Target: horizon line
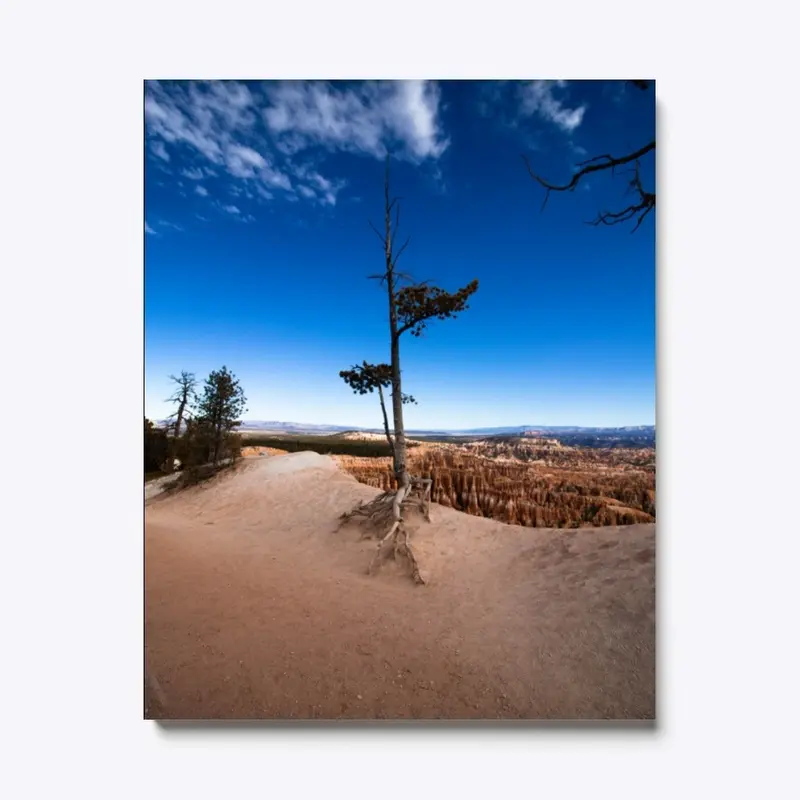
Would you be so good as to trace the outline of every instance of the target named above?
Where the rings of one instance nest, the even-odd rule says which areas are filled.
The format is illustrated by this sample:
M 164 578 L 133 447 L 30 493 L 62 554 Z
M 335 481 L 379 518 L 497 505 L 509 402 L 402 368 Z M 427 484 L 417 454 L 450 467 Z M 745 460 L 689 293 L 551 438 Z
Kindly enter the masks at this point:
M 656 423 L 636 423 L 638 424 L 612 425 L 539 424 L 475 425 L 469 427 L 455 428 L 431 427 L 406 427 L 407 431 L 462 432 L 466 431 L 508 428 L 544 429 L 561 428 L 590 429 L 656 428 Z M 291 425 L 296 427 L 339 428 L 346 430 L 376 431 L 383 432 L 383 428 L 379 426 L 372 426 L 346 425 L 331 423 L 312 423 L 284 420 L 242 419 L 240 425 L 264 424 Z M 159 423 L 167 422 L 167 418 L 158 419 Z M 394 433 L 394 429 L 390 428 L 391 433 Z

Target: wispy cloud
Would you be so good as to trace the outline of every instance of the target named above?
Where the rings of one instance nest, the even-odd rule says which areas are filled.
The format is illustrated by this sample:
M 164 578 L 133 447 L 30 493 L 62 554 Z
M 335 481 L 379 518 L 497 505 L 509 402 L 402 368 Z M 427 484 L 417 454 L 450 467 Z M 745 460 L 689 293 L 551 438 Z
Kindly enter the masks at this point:
M 266 125 L 282 146 L 284 153 L 293 154 L 314 146 L 335 150 L 361 153 L 383 159 L 389 147 L 397 156 L 416 162 L 441 156 L 449 145 L 439 118 L 440 92 L 435 82 L 414 80 L 407 81 L 368 82 L 342 89 L 326 82 L 284 82 L 268 86 L 266 93 L 269 104 L 263 113 Z
M 194 180 L 200 180 L 207 176 L 203 170 L 198 168 L 192 168 L 188 169 L 183 169 L 180 174 L 189 179 Z
M 438 159 L 450 144 L 442 126 L 440 111 L 440 90 L 435 82 L 419 81 L 364 82 L 343 84 L 314 81 L 265 82 L 253 87 L 233 81 L 215 82 L 147 82 L 144 114 L 153 154 L 169 160 L 171 147 L 186 147 L 208 163 L 181 170 L 184 177 L 199 181 L 214 169 L 246 187 L 242 193 L 254 200 L 271 200 L 277 191 L 289 199 L 302 198 L 333 207 L 347 182 L 325 174 L 320 152 L 349 152 L 382 159 L 388 150 L 397 157 L 417 163 Z
M 248 223 L 255 222 L 255 217 L 251 214 L 246 213 L 236 205 L 232 204 L 224 204 L 218 201 L 217 200 L 214 204 L 217 209 L 225 214 L 229 215 L 233 219 L 240 222 Z
M 570 136 L 582 123 L 587 106 L 570 107 L 566 98 L 569 92 L 568 82 L 561 80 L 545 80 L 523 81 L 499 80 L 478 82 L 476 89 L 476 107 L 479 114 L 490 119 L 498 126 L 514 132 L 525 139 L 526 146 L 533 150 L 541 148 L 542 135 L 546 136 L 545 128 L 553 128 Z M 544 127 L 531 127 L 530 120 L 535 117 L 545 123 Z
M 166 162 L 170 162 L 170 157 L 163 142 L 156 140 L 151 143 L 150 149 L 152 153 L 158 158 Z
M 165 85 L 156 80 L 147 83 L 145 101 L 145 119 L 151 132 L 171 144 L 182 143 L 192 147 L 215 164 L 224 165 L 226 161 L 226 150 L 234 141 L 235 134 L 252 126 L 256 116 L 252 109 L 252 96 L 245 85 L 234 82 L 176 82 Z
M 180 232 L 184 231 L 183 227 L 175 223 L 162 219 L 157 222 L 160 227 L 173 229 Z
M 314 169 L 302 165 L 297 167 L 297 176 L 299 180 L 298 191 L 304 198 L 315 200 L 323 205 L 336 206 L 338 193 L 346 186 L 346 180 L 332 180 L 326 178 Z
M 586 109 L 586 105 L 581 105 L 576 108 L 567 108 L 564 100 L 559 98 L 558 94 L 562 94 L 568 84 L 562 80 L 537 80 L 523 83 L 520 88 L 520 111 L 525 116 L 536 116 L 557 126 L 565 132 L 570 133 L 580 126 Z
M 195 190 L 196 194 L 201 195 L 199 196 L 205 197 L 209 194 L 207 189 L 201 185 L 196 185 Z
M 447 185 L 446 185 L 443 173 L 439 165 L 436 165 L 433 170 L 432 175 L 432 180 L 437 192 L 441 194 L 447 194 Z
M 179 82 L 164 84 L 154 81 L 147 83 L 145 102 L 145 119 L 149 132 L 171 146 L 185 145 L 234 178 L 259 180 L 269 185 L 291 186 L 289 178 L 276 169 L 268 153 L 258 151 L 247 142 L 257 137 L 256 122 L 258 118 L 253 97 L 246 85 L 234 81 L 216 82 Z M 195 167 L 183 171 L 185 177 L 199 181 L 208 171 Z
M 145 221 L 144 225 L 145 233 L 153 235 L 157 235 L 157 232 L 148 224 L 146 220 Z

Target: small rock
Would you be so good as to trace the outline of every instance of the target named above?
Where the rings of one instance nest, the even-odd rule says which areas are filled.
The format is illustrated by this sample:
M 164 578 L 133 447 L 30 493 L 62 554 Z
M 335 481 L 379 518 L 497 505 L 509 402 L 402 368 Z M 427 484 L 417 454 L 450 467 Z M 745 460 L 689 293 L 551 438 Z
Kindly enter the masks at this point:
M 358 694 L 357 697 L 357 699 L 362 700 L 362 695 Z

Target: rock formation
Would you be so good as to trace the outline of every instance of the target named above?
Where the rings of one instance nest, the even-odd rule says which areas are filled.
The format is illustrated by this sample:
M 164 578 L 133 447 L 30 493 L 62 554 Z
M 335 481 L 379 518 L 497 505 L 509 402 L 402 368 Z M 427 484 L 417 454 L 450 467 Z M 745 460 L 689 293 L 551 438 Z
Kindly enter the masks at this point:
M 537 441 L 530 450 L 518 451 L 526 460 L 509 456 L 490 457 L 475 454 L 475 450 L 492 448 L 481 441 L 482 448 L 469 445 L 458 447 L 423 446 L 409 452 L 410 471 L 417 476 L 433 479 L 431 499 L 440 505 L 513 524 L 538 527 L 579 527 L 653 522 L 655 518 L 655 476 L 653 451 L 600 450 L 557 446 L 550 449 Z M 361 482 L 384 491 L 394 488 L 390 459 L 336 456 L 342 467 Z

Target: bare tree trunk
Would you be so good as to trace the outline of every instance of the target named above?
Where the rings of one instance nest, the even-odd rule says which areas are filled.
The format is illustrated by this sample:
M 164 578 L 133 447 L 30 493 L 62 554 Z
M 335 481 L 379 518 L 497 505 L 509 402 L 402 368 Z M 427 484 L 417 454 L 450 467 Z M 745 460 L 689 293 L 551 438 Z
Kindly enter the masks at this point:
M 212 451 L 213 457 L 212 459 L 214 467 L 217 467 L 219 446 L 221 435 L 221 431 L 220 412 L 218 408 L 215 408 L 212 417 Z
M 394 262 L 391 217 L 392 202 L 390 198 L 390 181 L 389 158 L 386 163 L 384 194 L 385 192 L 385 258 L 390 327 L 393 415 L 395 440 L 393 458 L 394 473 L 398 486 L 399 500 L 397 500 L 397 511 L 408 487 L 409 479 L 406 468 L 406 447 L 403 416 L 398 325 L 395 292 Z M 396 513 L 395 520 L 400 517 Z
M 174 436 L 177 440 L 180 434 L 180 430 L 187 402 L 187 398 L 185 393 L 180 402 L 176 418 L 176 421 L 174 431 Z
M 393 553 L 407 559 L 410 566 L 413 580 L 420 585 L 425 583 L 409 538 L 410 533 L 402 516 L 402 508 L 411 501 L 410 493 L 416 488 L 421 490 L 420 508 L 426 520 L 430 522 L 429 507 L 431 479 L 412 479 L 408 473 L 406 464 L 407 448 L 404 428 L 399 339 L 398 312 L 396 300 L 394 266 L 405 245 L 394 255 L 393 250 L 391 213 L 394 202 L 390 199 L 389 162 L 387 157 L 385 179 L 385 236 L 381 237 L 384 244 L 385 260 L 385 272 L 381 277 L 386 280 L 388 297 L 391 352 L 391 375 L 394 440 L 393 445 L 390 437 L 382 390 L 378 385 L 387 437 L 392 445 L 393 465 L 397 488 L 395 492 L 384 492 L 372 501 L 358 506 L 340 517 L 340 525 L 356 516 L 361 516 L 379 526 L 391 519 L 390 531 L 381 537 L 368 571 L 372 572 L 375 566 L 379 563 L 384 545 L 391 540 Z
M 395 453 L 394 443 L 391 437 L 382 388 L 380 384 L 378 384 L 378 389 L 386 437 L 389 444 L 392 457 L 394 464 L 394 451 Z
M 394 456 L 394 464 L 395 476 L 398 483 L 398 489 L 408 487 L 409 481 L 406 464 L 407 449 L 404 428 L 402 396 L 400 363 L 399 358 L 399 341 L 396 335 L 392 338 L 391 356 L 392 378 L 392 397 L 395 439 Z
M 177 413 L 172 443 L 169 443 L 167 458 L 164 465 L 166 473 L 172 473 L 175 468 L 175 450 L 180 433 L 180 430 L 188 399 L 185 390 L 180 401 Z

